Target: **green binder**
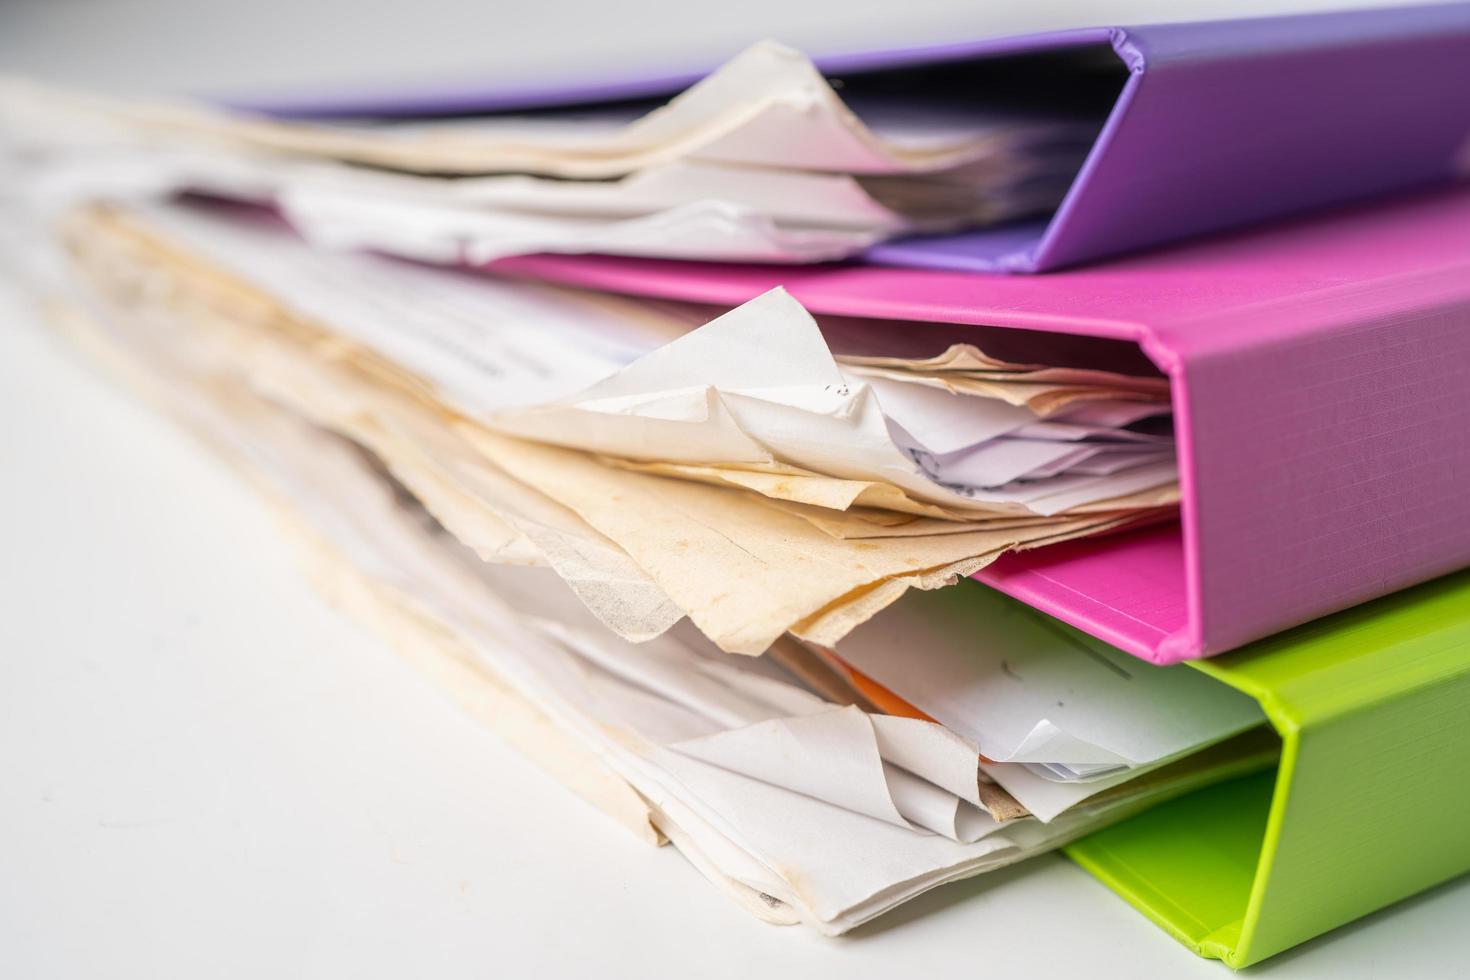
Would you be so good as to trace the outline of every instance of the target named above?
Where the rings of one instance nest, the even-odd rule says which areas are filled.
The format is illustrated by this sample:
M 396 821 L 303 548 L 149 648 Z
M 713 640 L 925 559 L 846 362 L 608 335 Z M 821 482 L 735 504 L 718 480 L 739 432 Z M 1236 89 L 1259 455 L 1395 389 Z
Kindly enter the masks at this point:
M 1210 787 L 1098 832 L 1070 846 L 1066 853 L 1191 949 L 1237 968 L 1254 963 L 1470 869 L 1470 571 L 1443 578 L 1327 618 L 1194 666 L 1258 699 L 1282 740 L 1277 769 Z

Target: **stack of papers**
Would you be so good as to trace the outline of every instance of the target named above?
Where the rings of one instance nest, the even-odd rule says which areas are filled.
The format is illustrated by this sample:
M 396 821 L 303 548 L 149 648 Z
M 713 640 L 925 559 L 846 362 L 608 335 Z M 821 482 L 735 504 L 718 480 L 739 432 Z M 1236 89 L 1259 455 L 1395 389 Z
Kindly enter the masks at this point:
M 221 358 L 290 409 L 372 447 L 445 523 L 486 555 L 527 547 L 540 532 L 525 499 L 575 514 L 576 558 L 558 568 L 599 617 L 628 639 L 646 639 L 686 615 L 723 650 L 757 655 L 788 631 L 818 643 L 832 644 L 910 588 L 936 588 L 981 568 L 1010 549 L 1033 547 L 1170 516 L 1179 496 L 1172 458 L 1101 474 L 1070 470 L 987 485 L 938 482 L 925 464 L 1012 445 L 1113 446 L 1113 428 L 1090 441 L 1011 437 L 1047 419 L 1027 402 L 1041 388 L 1064 419 L 1077 407 L 1129 414 L 1133 404 L 1164 410 L 1159 379 L 987 382 L 992 387 L 1017 389 L 1010 399 L 935 389 L 922 365 L 911 383 L 877 378 L 906 410 L 885 414 L 883 393 L 834 361 L 815 322 L 784 292 L 773 292 L 696 329 L 677 311 L 419 268 L 373 257 L 318 253 L 256 214 L 176 206 L 90 213 L 72 222 L 67 238 L 90 279 L 113 303 L 147 297 L 167 283 L 166 296 L 194 325 L 189 344 L 218 346 Z M 638 345 L 672 332 L 678 338 L 637 357 Z M 481 542 L 490 515 L 504 532 Z
M 308 546 L 327 594 L 394 637 L 454 689 L 455 694 L 584 796 L 643 834 L 672 840 L 704 874 L 754 914 L 773 922 L 805 922 L 827 933 L 841 933 L 935 885 L 1011 863 L 1164 798 L 1269 763 L 1275 751 L 1254 701 L 1185 668 L 1127 667 L 1150 672 L 1149 694 L 1125 721 L 1145 741 L 1185 740 L 1201 751 L 1158 769 L 1151 764 L 1079 787 L 1035 778 L 1019 763 L 983 761 L 976 739 L 931 721 L 861 710 L 854 702 L 821 696 L 781 663 L 801 653 L 773 650 L 771 658 L 731 658 L 690 627 L 678 626 L 640 645 L 615 637 L 547 570 L 486 563 L 448 532 L 377 458 L 354 443 L 280 408 L 220 368 L 217 352 L 198 351 L 162 319 L 109 328 L 84 310 L 68 308 L 58 312 L 58 323 L 83 345 L 176 414 L 263 484 Z M 1022 665 L 1017 684 L 1026 694 L 997 725 L 1050 730 L 1054 712 L 1033 710 L 1096 683 L 1096 664 L 1060 641 Z M 1100 702 L 1095 732 L 1080 714 L 1066 718 L 1073 740 L 1110 745 L 1109 705 Z M 1188 725 L 1168 705 L 1176 699 L 1191 710 Z M 1060 744 L 1051 759 L 1077 758 Z
M 12 83 L 0 90 L 0 118 L 24 152 L 46 171 L 44 194 L 67 200 L 77 195 L 197 192 L 274 206 L 303 233 L 321 246 L 369 248 L 428 261 L 481 263 L 507 255 L 535 252 L 582 252 L 756 261 L 810 262 L 845 257 L 892 236 L 975 227 L 1046 213 L 1062 199 L 1101 122 L 1029 111 L 1003 113 L 856 80 L 840 95 L 803 54 L 770 41 L 755 45 L 665 105 L 639 103 L 586 111 L 349 126 L 281 122 L 190 106 L 138 105 Z
M 1168 381 L 1155 372 L 982 330 L 901 331 L 838 318 L 816 320 L 780 288 L 727 312 L 593 294 L 440 267 L 479 247 L 458 221 L 495 222 L 499 208 L 581 207 L 653 176 L 707 171 L 722 188 L 746 172 L 793 211 L 819 203 L 790 189 L 811 181 L 868 192 L 855 174 L 898 175 L 929 193 L 928 175 L 979 174 L 1015 149 L 1027 126 L 881 138 L 854 117 L 799 55 L 760 45 L 659 112 L 591 138 L 588 120 L 493 121 L 377 131 L 301 127 L 194 112 L 136 109 L 11 88 L 6 113 L 47 122 L 18 138 L 20 177 L 54 231 L 57 273 L 36 280 L 58 329 L 234 462 L 276 502 L 334 600 L 391 636 L 465 705 L 586 798 L 648 840 L 674 842 L 705 875 L 760 918 L 841 933 L 935 885 L 1022 859 L 1199 784 L 1267 765 L 1276 750 L 1255 701 L 1190 669 L 1145 666 L 964 579 L 1003 554 L 1173 518 L 1179 500 Z M 442 174 L 513 169 L 518 176 L 466 180 Z M 449 223 L 401 219 L 406 210 L 443 215 Z

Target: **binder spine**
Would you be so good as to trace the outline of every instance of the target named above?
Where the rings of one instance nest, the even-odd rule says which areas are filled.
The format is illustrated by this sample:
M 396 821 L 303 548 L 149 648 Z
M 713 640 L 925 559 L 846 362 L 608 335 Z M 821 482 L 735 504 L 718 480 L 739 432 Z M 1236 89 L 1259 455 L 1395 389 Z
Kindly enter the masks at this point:
M 1458 569 L 1470 554 L 1470 525 L 1462 519 L 1464 489 L 1470 482 L 1470 402 L 1463 397 L 1463 380 L 1470 368 L 1470 255 L 1459 240 L 1443 239 L 1444 258 L 1435 266 L 1201 316 L 1159 328 L 1159 340 L 1173 346 L 1182 366 L 1176 375 L 1190 632 L 1158 650 L 1160 663 L 1210 655 Z M 1394 247 L 1386 233 L 1376 247 Z
M 1047 271 L 1185 237 L 1396 190 L 1448 182 L 1464 170 L 1463 142 L 1470 131 L 1470 102 L 1446 94 L 1470 90 L 1470 5 L 1455 5 L 1116 29 L 1111 44 L 1133 74 L 1069 195 L 1045 231 L 1025 271 Z

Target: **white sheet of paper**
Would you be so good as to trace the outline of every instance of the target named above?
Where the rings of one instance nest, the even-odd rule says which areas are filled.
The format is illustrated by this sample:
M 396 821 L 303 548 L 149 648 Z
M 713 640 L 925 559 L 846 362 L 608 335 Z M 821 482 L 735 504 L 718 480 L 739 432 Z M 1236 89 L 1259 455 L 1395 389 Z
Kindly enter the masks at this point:
M 993 491 L 979 491 L 970 495 L 975 499 L 983 499 L 991 493 L 1004 500 L 1020 500 L 1033 512 L 1045 515 L 1059 514 L 1073 507 L 1126 495 L 1169 483 L 1178 480 L 1178 463 L 1171 457 L 1167 460 L 1099 476 L 1081 473 L 1060 475 L 1046 480 L 1027 481 L 1006 485 Z
M 1017 430 L 1013 434 L 1022 438 L 1066 441 L 1103 440 L 1169 445 L 1173 440 L 1172 435 L 1133 431 L 1122 427 L 1095 425 L 1058 421 L 1054 418 L 1029 424 Z M 1151 406 L 1153 410 L 1147 417 L 1168 414 L 1168 406 Z M 1127 418 L 1127 414 L 1120 413 L 1119 417 Z
M 1172 448 L 1149 448 L 1141 445 L 1129 448 L 1113 448 L 1092 444 L 1077 449 L 1073 454 L 1046 466 L 1039 467 L 1024 474 L 1024 478 L 1030 480 L 1053 477 L 1064 473 L 1103 476 L 1113 475 L 1135 467 L 1168 462 L 1173 458 Z
M 839 478 L 891 483 L 917 499 L 961 509 L 1012 508 L 1050 515 L 1083 504 L 1165 484 L 1176 478 L 1172 464 L 1140 467 L 1115 475 L 1071 477 L 984 489 L 937 483 L 895 442 L 873 386 L 845 378 L 810 315 L 782 289 L 774 289 L 654 352 L 578 394 L 534 408 L 501 413 L 492 424 L 515 435 L 624 458 L 675 463 L 757 465 L 779 462 Z M 960 430 L 959 404 L 912 400 L 905 402 L 916 425 L 948 439 Z M 987 399 L 965 397 L 980 413 L 975 432 L 992 431 Z
M 467 210 L 462 207 L 323 190 L 286 192 L 276 199 L 290 223 L 320 247 L 342 250 L 374 250 L 436 264 L 479 266 L 507 256 L 544 252 L 592 253 L 721 261 L 809 263 L 847 258 L 891 234 L 877 229 L 790 226 L 735 199 L 700 198 L 643 214 L 613 218 L 595 215 L 547 215 L 508 209 Z
M 1051 465 L 1079 459 L 1081 454 L 1077 446 L 1070 443 L 1014 438 L 999 438 L 937 458 L 926 468 L 937 481 L 989 488 L 1001 487 Z
M 463 272 L 434 269 L 379 257 L 324 254 L 272 224 L 206 209 L 160 206 L 138 210 L 150 224 L 263 288 L 294 312 L 342 331 L 434 383 L 459 409 L 480 416 L 514 405 L 533 404 L 573 392 L 613 372 L 694 323 L 677 319 L 663 307 Z
M 1265 720 L 1255 700 L 1185 665 L 1164 668 L 1150 665 L 1056 622 L 982 585 L 962 582 L 951 589 L 907 595 L 839 644 L 840 657 L 963 737 L 973 740 L 985 757 L 996 762 L 1066 763 L 1144 766 L 1214 743 Z
M 1049 419 L 1051 423 L 1116 429 L 1147 419 L 1169 414 L 1173 408 L 1164 403 L 1098 400 L 1082 402 Z
M 875 392 L 885 415 L 904 430 L 918 447 L 937 455 L 949 454 L 983 443 L 1037 422 L 1038 418 L 1030 409 L 998 400 L 965 396 L 924 385 L 909 384 L 882 377 L 872 377 L 863 379 Z
M 961 842 L 970 843 L 1002 827 L 980 808 L 885 760 L 874 720 L 854 706 L 793 717 L 780 718 L 671 745 L 675 751 L 734 772 L 901 827 L 936 833 Z M 965 751 L 974 785 L 977 766 L 973 751 Z

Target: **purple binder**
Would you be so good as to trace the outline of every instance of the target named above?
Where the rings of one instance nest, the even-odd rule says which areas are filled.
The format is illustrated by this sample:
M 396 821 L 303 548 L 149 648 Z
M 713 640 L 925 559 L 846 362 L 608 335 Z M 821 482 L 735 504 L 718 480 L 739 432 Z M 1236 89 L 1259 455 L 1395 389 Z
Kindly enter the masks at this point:
M 914 69 L 949 70 L 948 84 L 963 81 L 966 65 L 984 75 L 976 97 L 1005 89 L 1006 69 L 1049 58 L 1063 76 L 1086 68 L 1086 83 L 1112 105 L 1101 110 L 1099 134 L 1058 210 L 1048 219 L 977 232 L 891 242 L 872 248 L 866 259 L 877 264 L 975 271 L 1035 272 L 1055 269 L 1196 234 L 1348 200 L 1470 175 L 1470 4 L 1461 4 L 1140 27 L 1099 28 L 895 51 L 854 53 L 818 59 L 827 75 L 850 79 Z M 584 79 L 549 85 L 501 85 L 351 94 L 235 105 L 288 117 L 352 117 L 514 111 L 614 100 L 665 97 L 692 83 L 700 74 L 653 74 L 644 77 Z

